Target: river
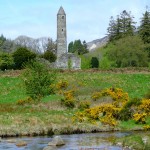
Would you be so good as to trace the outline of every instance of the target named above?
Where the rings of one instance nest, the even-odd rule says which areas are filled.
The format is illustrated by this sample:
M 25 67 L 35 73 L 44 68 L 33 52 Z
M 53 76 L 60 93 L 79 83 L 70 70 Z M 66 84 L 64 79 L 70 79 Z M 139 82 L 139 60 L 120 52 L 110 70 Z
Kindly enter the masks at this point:
M 60 135 L 63 140 L 65 141 L 66 145 L 59 147 L 55 150 L 122 150 L 122 148 L 118 146 L 112 146 L 111 142 L 114 138 L 118 138 L 129 135 L 135 134 L 138 132 L 104 132 L 100 133 L 96 133 L 80 134 L 64 135 Z M 43 148 L 47 146 L 48 142 L 50 142 L 51 141 L 53 137 L 49 137 L 45 136 L 46 137 L 31 137 L 7 138 L 3 138 L 1 142 L 0 143 L 0 150 L 43 150 Z M 23 147 L 18 147 L 14 144 L 16 143 L 8 143 L 8 140 L 11 139 L 19 141 L 23 141 L 27 142 L 27 146 Z

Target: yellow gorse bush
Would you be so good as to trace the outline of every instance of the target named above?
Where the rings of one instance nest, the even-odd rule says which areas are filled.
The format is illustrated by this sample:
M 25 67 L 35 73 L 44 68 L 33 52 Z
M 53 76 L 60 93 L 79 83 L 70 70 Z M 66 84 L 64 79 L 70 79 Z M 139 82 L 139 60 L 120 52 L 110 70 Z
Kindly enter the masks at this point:
M 78 112 L 74 115 L 73 120 L 76 121 L 83 122 L 81 121 L 86 121 L 86 120 L 91 122 L 92 123 L 96 121 L 101 121 L 102 124 L 113 126 L 117 125 L 117 121 L 114 116 L 118 113 L 119 109 L 114 106 L 115 105 L 109 104 L 104 104 L 100 105 L 87 109 L 82 112 Z
M 123 91 L 122 89 L 118 88 L 109 88 L 104 90 L 103 90 L 100 92 L 94 92 L 92 96 L 92 99 L 95 100 L 96 100 L 102 97 L 106 96 L 110 96 L 114 102 L 113 102 L 115 106 L 120 107 L 124 106 L 129 99 L 129 97 L 128 93 L 124 92 Z
M 101 92 L 94 92 L 92 96 L 92 99 L 96 101 L 98 99 L 101 97 L 102 97 L 102 96 Z
M 70 91 L 65 91 L 63 94 L 64 98 L 61 99 L 61 103 L 68 107 L 72 108 L 75 107 L 75 103 L 76 101 L 74 95 L 75 97 L 75 91 L 73 90 L 68 90 Z
M 150 99 L 143 99 L 141 102 L 141 106 L 140 104 L 139 109 L 143 111 L 149 116 L 150 116 Z
M 145 113 L 137 113 L 133 115 L 133 119 L 137 122 L 135 123 L 145 123 L 145 119 L 147 114 Z
M 100 120 L 105 126 L 105 124 L 111 126 L 116 126 L 118 123 L 116 119 L 111 116 L 106 116 L 100 119 Z
M 126 103 L 129 99 L 129 97 L 128 93 L 124 92 L 123 91 L 122 89 L 118 88 L 109 88 L 105 90 L 104 90 L 101 92 L 102 96 L 108 96 L 112 97 L 113 101 L 114 101 L 114 105 L 118 107 L 118 106 L 121 107 L 126 104 Z
M 59 81 L 56 85 L 57 90 L 59 90 L 66 89 L 68 86 L 69 85 L 67 81 Z
M 150 116 L 150 99 L 142 99 L 141 103 L 138 108 L 138 113 L 136 113 L 133 115 L 133 119 L 137 122 L 135 123 L 146 123 L 146 117 Z
M 142 127 L 146 130 L 150 130 L 150 125 L 145 125 Z

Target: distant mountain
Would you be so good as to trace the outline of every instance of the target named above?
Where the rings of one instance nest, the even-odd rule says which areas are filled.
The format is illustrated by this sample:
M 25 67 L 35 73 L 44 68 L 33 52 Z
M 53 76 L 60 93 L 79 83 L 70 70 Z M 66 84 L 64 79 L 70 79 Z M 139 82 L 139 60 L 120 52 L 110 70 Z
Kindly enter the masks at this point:
M 39 53 L 43 52 L 47 49 L 47 45 L 49 41 L 50 39 L 51 41 L 51 38 L 45 37 L 43 37 L 35 39 L 27 36 L 22 35 L 18 37 L 14 40 L 14 42 L 15 44 L 27 47 L 33 50 L 34 51 L 38 52 Z
M 18 37 L 13 41 L 16 45 L 19 45 L 27 47 L 39 53 L 44 52 L 47 48 L 48 42 L 53 39 L 49 38 L 51 37 L 43 37 L 35 39 L 24 35 L 22 35 Z M 98 48 L 103 46 L 107 44 L 108 40 L 108 36 L 105 36 L 105 37 L 98 39 L 92 41 L 87 43 L 87 47 L 89 50 L 89 52 L 91 52 Z
M 94 51 L 94 50 L 103 46 L 106 45 L 109 39 L 109 37 L 107 36 L 104 37 L 100 39 L 97 39 L 87 43 L 87 47 L 89 50 L 89 52 Z

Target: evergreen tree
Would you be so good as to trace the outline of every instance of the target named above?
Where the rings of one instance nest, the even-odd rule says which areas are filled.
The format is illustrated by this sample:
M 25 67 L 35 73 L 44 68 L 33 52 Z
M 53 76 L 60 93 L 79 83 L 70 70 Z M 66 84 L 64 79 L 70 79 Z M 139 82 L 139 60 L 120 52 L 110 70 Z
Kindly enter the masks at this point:
M 114 16 L 111 16 L 109 24 L 109 28 L 108 26 L 107 31 L 109 36 L 109 40 L 112 41 L 114 40 L 116 33 L 116 22 L 113 17 Z
M 80 55 L 84 54 L 88 52 L 86 41 L 83 41 L 83 44 L 80 39 L 78 40 L 73 41 L 75 42 L 70 42 L 68 48 L 68 52 L 74 53 L 78 53 L 76 54 Z
M 132 18 L 130 13 L 129 13 L 125 10 L 119 15 L 118 15 L 116 20 L 112 17 L 111 16 L 109 26 L 107 30 L 108 32 L 109 40 L 110 42 L 113 41 L 117 40 L 124 37 L 134 35 L 135 29 L 135 22 L 133 20 L 133 16 Z
M 68 47 L 68 51 L 69 53 L 73 53 L 73 48 L 74 44 L 73 41 L 69 43 Z
M 121 25 L 121 30 L 122 36 L 120 37 L 130 36 L 134 35 L 135 29 L 135 24 L 134 26 L 135 22 L 133 22 L 133 16 L 132 18 L 130 11 L 129 13 L 125 10 L 121 13 L 120 17 Z
M 150 12 L 146 11 L 143 15 L 142 20 L 141 18 L 141 23 L 139 28 L 139 32 L 140 36 L 144 42 L 145 43 L 150 43 Z
M 0 39 L 0 49 L 1 47 L 6 40 L 6 38 L 2 35 L 4 34 L 1 34 Z
M 91 62 L 91 68 L 99 68 L 99 62 L 97 57 L 92 57 Z
M 85 40 L 84 39 L 83 44 L 84 49 L 83 54 L 86 53 L 88 53 L 89 52 L 87 48 L 87 44 Z

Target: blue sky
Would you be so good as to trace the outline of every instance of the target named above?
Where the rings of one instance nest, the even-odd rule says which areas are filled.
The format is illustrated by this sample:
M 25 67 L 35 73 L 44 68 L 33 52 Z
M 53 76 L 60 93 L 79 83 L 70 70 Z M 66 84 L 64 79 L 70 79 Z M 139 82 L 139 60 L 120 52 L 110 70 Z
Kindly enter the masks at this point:
M 0 34 L 2 34 L 8 38 L 13 39 L 21 35 L 26 35 L 35 38 L 46 36 L 56 39 L 56 16 L 60 6 L 62 5 L 67 15 L 67 32 L 68 42 L 73 41 L 76 39 L 86 40 L 88 42 L 92 40 L 97 39 L 103 37 L 107 34 L 107 29 L 109 22 L 110 16 L 116 16 L 124 10 L 131 11 L 131 14 L 135 17 L 135 21 L 139 22 L 139 20 L 142 16 L 146 9 L 146 5 L 150 7 L 150 0 L 0 0 Z

